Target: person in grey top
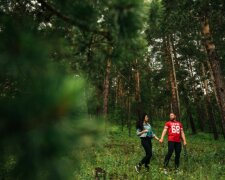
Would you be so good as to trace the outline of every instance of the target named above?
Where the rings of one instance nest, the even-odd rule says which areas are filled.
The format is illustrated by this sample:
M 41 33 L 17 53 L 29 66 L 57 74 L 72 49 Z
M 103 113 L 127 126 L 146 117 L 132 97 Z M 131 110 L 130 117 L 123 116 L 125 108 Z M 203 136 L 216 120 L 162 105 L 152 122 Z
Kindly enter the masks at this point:
M 144 158 L 135 166 L 135 170 L 139 173 L 143 164 L 145 165 L 146 170 L 149 170 L 149 166 L 150 160 L 152 156 L 152 144 L 151 139 L 154 138 L 159 141 L 159 138 L 153 133 L 151 125 L 149 123 L 149 119 L 147 114 L 145 113 L 144 113 L 141 119 L 137 122 L 136 127 L 137 131 L 137 135 L 140 137 L 141 141 L 141 143 L 144 149 L 146 154 Z

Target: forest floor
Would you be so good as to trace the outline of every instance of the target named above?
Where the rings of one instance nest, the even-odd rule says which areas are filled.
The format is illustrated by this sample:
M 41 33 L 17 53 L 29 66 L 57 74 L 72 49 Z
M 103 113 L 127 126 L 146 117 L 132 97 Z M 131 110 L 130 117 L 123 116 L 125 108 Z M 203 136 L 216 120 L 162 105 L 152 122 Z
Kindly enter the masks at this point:
M 225 142 L 222 136 L 216 141 L 213 140 L 212 134 L 204 133 L 199 133 L 196 135 L 191 135 L 191 133 L 186 132 L 187 144 L 187 156 L 185 156 L 183 149 L 181 153 L 180 171 L 175 174 L 174 167 L 174 153 L 169 164 L 168 175 L 164 175 L 162 166 L 165 155 L 167 151 L 167 144 L 166 140 L 162 146 L 160 143 L 153 139 L 153 156 L 151 160 L 149 173 L 143 169 L 139 174 L 135 171 L 134 166 L 144 156 L 144 152 L 141 146 L 139 138 L 136 135 L 135 129 L 132 129 L 132 136 L 128 137 L 128 130 L 121 131 L 120 126 L 112 126 L 109 131 L 107 136 L 101 145 L 97 145 L 85 151 L 80 152 L 79 156 L 81 157 L 80 169 L 74 174 L 76 179 L 86 180 L 95 178 L 95 170 L 97 167 L 99 171 L 105 170 L 106 179 L 125 180 L 125 179 L 134 180 L 158 180 L 169 179 L 180 180 L 184 179 L 191 180 L 225 180 Z M 157 128 L 154 128 L 157 135 L 161 136 L 162 126 Z M 99 176 L 103 176 L 104 172 L 99 172 Z

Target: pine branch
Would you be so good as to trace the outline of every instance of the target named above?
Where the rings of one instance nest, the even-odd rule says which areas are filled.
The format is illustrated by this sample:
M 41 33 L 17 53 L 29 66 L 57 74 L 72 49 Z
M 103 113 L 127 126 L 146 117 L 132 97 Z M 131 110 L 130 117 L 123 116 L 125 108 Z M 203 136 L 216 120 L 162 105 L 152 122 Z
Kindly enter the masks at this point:
M 64 21 L 72 25 L 76 26 L 82 30 L 85 31 L 94 33 L 98 35 L 104 36 L 107 40 L 111 41 L 112 39 L 112 37 L 109 31 L 101 31 L 94 29 L 92 29 L 88 26 L 86 22 L 76 19 L 74 19 L 68 16 L 63 14 L 53 6 L 48 3 L 44 0 L 38 0 L 39 3 L 41 3 L 41 5 L 50 11 L 59 18 Z

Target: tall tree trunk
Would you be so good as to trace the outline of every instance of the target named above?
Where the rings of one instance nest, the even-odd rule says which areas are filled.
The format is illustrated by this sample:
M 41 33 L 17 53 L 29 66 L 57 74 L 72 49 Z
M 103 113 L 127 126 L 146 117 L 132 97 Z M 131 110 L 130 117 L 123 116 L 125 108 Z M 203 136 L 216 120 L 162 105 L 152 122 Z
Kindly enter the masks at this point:
M 118 84 L 118 102 L 120 106 L 121 109 L 123 109 L 123 112 L 125 111 L 126 107 L 126 101 L 123 85 L 123 83 L 124 79 L 123 81 L 122 76 L 120 76 Z M 126 121 L 126 115 L 127 114 L 123 113 L 122 113 L 122 117 L 121 121 L 122 131 L 124 130 L 124 126 Z
M 199 127 L 202 132 L 206 131 L 205 130 L 205 126 L 204 122 L 205 124 L 205 119 L 208 119 L 209 115 L 208 114 L 207 108 L 203 106 L 202 106 L 201 102 L 195 102 L 197 103 L 196 108 L 197 116 L 200 126 L 201 127 Z M 202 118 L 203 117 L 205 118 Z
M 115 107 L 117 107 L 118 103 L 119 89 L 120 79 L 119 75 L 117 75 L 116 80 L 115 94 Z
M 136 68 L 135 75 L 135 83 L 136 81 L 135 85 L 136 83 L 135 88 L 135 98 L 136 102 L 141 102 L 141 96 L 140 92 L 141 94 L 140 83 L 140 75 L 139 70 L 140 69 Z M 137 62 L 136 60 L 136 64 L 137 66 Z
M 213 41 L 211 31 L 210 33 L 210 28 L 209 24 L 208 19 L 205 15 L 201 20 L 202 29 L 202 33 L 204 40 L 204 45 L 206 49 L 208 57 L 213 73 L 215 79 L 215 83 L 216 91 L 218 95 L 219 104 L 221 108 L 222 116 L 222 123 L 223 131 L 225 131 L 225 83 L 221 68 L 220 61 L 220 60 L 217 54 L 215 45 Z
M 172 34 L 171 36 L 171 40 L 168 42 L 170 42 L 171 54 L 171 61 L 173 69 L 173 74 L 175 83 L 176 91 L 177 104 L 178 108 L 178 118 L 181 118 L 180 115 L 181 117 L 180 112 L 180 104 L 179 91 L 177 83 L 176 68 L 180 68 L 179 64 L 177 60 L 177 55 L 174 43 L 174 39 Z
M 194 122 L 194 121 L 191 111 L 190 112 L 190 108 L 188 105 L 187 110 L 188 115 L 190 123 L 190 124 L 192 131 L 193 134 L 196 134 L 197 133 L 196 128 Z
M 194 81 L 191 88 L 192 90 L 192 91 L 194 102 L 196 105 L 197 115 L 199 123 L 199 127 L 201 131 L 204 131 L 204 122 L 205 116 L 207 120 L 208 118 L 208 113 L 207 111 L 205 115 L 203 112 L 204 112 L 204 108 L 202 108 L 201 104 L 201 100 L 200 102 L 196 92 L 196 85 L 195 81 Z M 191 61 L 188 57 L 187 59 L 187 65 L 189 69 L 191 79 L 193 80 L 195 79 L 194 75 L 193 68 Z
M 111 59 L 112 47 L 109 47 L 108 52 L 108 56 L 106 65 L 104 85 L 103 86 L 103 115 L 105 123 L 105 132 L 107 128 L 107 120 L 108 106 L 109 92 L 110 84 L 110 80 L 111 64 Z
M 220 115 L 221 121 L 222 124 L 223 117 L 221 108 L 217 92 L 216 90 L 215 81 L 212 69 L 210 64 L 208 60 L 207 61 L 207 66 L 209 69 L 211 79 L 213 87 L 213 90 L 216 100 Z M 225 139 L 225 132 L 223 128 L 223 126 L 221 123 L 221 128 L 224 139 Z
M 215 119 L 212 108 L 211 103 L 211 101 L 208 90 L 208 79 L 207 81 L 206 76 L 204 64 L 202 64 L 202 73 L 204 80 L 204 85 L 205 93 L 204 91 L 206 98 L 206 105 L 209 115 L 209 119 L 208 119 L 212 128 L 214 136 L 214 139 L 217 140 L 219 136 L 218 135 L 216 124 Z
M 143 112 L 142 113 L 143 109 L 141 99 L 141 94 L 140 79 L 140 74 L 138 66 L 138 61 L 136 58 L 135 63 L 135 73 L 134 71 L 135 75 L 134 73 L 135 85 L 135 97 L 137 112 L 138 118 L 140 119 Z
M 207 60 L 207 66 L 209 70 L 210 74 L 210 77 L 212 82 L 213 88 L 213 90 L 217 103 L 219 110 L 221 108 L 220 105 L 218 95 L 216 89 L 215 81 L 213 73 L 209 60 Z
M 201 117 L 205 117 L 208 118 L 208 113 L 207 111 L 204 115 L 203 110 L 203 108 L 202 108 L 200 103 L 202 103 L 198 101 L 198 98 L 196 94 L 196 85 L 194 79 L 195 79 L 193 69 L 191 62 L 192 61 L 188 58 L 185 58 L 188 60 L 186 60 L 187 62 L 188 70 L 190 74 L 191 79 L 194 81 L 191 88 L 192 90 L 192 91 L 194 102 L 196 105 L 196 111 L 198 118 L 197 118 L 200 124 L 200 130 L 203 131 L 204 131 L 204 119 Z
M 179 99 L 177 83 L 176 77 L 176 73 L 174 64 L 173 51 L 171 43 L 171 41 L 170 37 L 167 37 L 166 42 L 166 50 L 167 58 L 169 66 L 169 74 L 171 86 L 172 99 L 171 104 L 171 110 L 176 114 L 178 119 L 180 118 L 180 110 Z
M 128 121 L 128 133 L 130 138 L 131 136 L 131 100 L 130 95 L 129 93 L 127 99 L 128 97 L 128 109 L 127 113 L 128 111 L 128 117 L 127 115 Z
M 191 128 L 193 134 L 196 134 L 197 133 L 194 121 L 191 110 L 191 108 L 187 94 L 185 92 L 184 97 L 185 102 L 186 106 L 186 109 L 187 115 L 189 118 L 189 120 Z

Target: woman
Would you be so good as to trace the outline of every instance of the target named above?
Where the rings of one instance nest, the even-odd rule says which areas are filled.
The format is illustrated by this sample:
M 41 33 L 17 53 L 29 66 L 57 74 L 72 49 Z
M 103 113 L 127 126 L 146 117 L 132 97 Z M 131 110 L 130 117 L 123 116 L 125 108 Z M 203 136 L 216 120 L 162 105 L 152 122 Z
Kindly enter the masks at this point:
M 159 139 L 153 132 L 150 124 L 149 123 L 149 119 L 146 113 L 145 113 L 142 118 L 138 121 L 136 125 L 137 133 L 137 134 L 140 138 L 141 139 L 141 143 L 144 149 L 146 154 L 144 158 L 135 166 L 136 171 L 139 173 L 143 164 L 145 165 L 146 170 L 149 170 L 149 166 L 150 160 L 152 156 L 152 144 L 151 139 L 154 138 L 159 141 Z

